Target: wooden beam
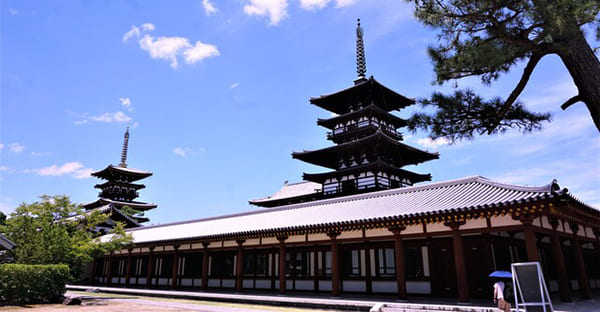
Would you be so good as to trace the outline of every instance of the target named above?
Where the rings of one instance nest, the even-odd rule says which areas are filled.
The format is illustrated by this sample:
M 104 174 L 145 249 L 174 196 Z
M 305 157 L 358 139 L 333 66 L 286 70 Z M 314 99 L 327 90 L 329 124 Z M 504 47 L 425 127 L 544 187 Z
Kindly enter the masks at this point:
M 132 253 L 131 255 L 132 250 L 130 248 L 128 251 L 127 259 L 126 274 L 125 278 L 126 278 L 125 282 L 125 286 L 128 287 L 130 286 L 131 266 L 132 258 Z

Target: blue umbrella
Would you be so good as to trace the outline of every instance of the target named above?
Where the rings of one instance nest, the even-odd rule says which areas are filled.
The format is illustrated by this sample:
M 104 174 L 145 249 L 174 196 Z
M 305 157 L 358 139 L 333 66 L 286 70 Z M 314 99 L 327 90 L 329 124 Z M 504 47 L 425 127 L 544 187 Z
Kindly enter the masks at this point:
M 512 278 L 512 273 L 507 271 L 495 271 L 490 274 L 489 273 L 489 277 L 502 278 Z

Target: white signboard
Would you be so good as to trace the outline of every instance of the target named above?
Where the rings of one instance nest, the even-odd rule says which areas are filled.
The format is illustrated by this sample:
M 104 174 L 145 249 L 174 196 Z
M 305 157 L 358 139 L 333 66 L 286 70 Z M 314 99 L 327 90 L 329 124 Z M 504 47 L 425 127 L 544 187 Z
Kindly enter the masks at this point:
M 511 265 L 513 280 L 513 285 L 515 301 L 517 311 L 521 308 L 528 312 L 538 312 L 536 311 L 550 312 L 554 311 L 539 262 L 529 262 L 525 263 L 514 263 Z

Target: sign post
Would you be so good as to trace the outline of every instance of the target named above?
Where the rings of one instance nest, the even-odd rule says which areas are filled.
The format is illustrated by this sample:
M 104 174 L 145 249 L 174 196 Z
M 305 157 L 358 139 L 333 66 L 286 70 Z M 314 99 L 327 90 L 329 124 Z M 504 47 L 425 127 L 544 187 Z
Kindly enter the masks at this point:
M 554 312 L 553 308 L 547 287 L 546 286 L 541 268 L 539 262 L 527 262 L 525 263 L 514 263 L 511 265 L 515 303 L 518 312 L 521 306 L 527 312 L 539 311 L 548 312 Z

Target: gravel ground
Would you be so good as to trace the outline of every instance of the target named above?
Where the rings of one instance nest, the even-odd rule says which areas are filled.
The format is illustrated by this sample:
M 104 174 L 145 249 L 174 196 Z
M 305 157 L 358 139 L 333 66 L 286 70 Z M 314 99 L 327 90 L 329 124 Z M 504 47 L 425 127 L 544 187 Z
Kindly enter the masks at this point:
M 79 292 L 68 291 L 65 296 L 83 296 L 83 304 L 70 306 L 59 304 L 55 304 L 16 306 L 0 306 L 0 311 L 29 311 L 33 312 L 52 311 L 62 311 L 69 312 L 73 311 L 90 312 L 129 312 L 136 311 L 140 312 L 175 311 L 228 312 L 245 312 L 270 311 L 294 312 L 323 311 L 321 310 L 315 310 L 267 306 L 244 304 L 240 304 L 187 300 L 123 295 L 111 294 L 94 294 Z

